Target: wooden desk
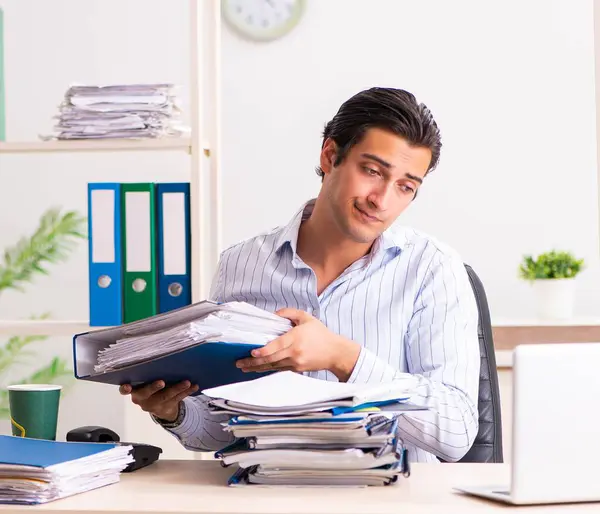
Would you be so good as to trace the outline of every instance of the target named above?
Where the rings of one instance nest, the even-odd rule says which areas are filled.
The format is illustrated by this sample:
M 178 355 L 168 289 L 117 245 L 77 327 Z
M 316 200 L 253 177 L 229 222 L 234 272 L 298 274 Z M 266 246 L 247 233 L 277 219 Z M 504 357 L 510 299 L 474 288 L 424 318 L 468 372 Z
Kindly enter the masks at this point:
M 82 512 L 101 514 L 159 513 L 180 514 L 188 513 L 233 514 L 247 513 L 264 514 L 304 513 L 313 514 L 381 514 L 407 512 L 411 514 L 491 512 L 561 512 L 600 512 L 600 503 L 511 508 L 483 500 L 468 497 L 452 491 L 453 486 L 467 484 L 506 483 L 509 475 L 509 466 L 502 464 L 442 464 L 438 465 L 416 464 L 412 465 L 412 475 L 393 486 L 362 488 L 304 488 L 247 486 L 242 488 L 226 487 L 226 480 L 233 470 L 221 468 L 219 462 L 188 460 L 175 461 L 160 461 L 148 467 L 130 474 L 123 474 L 120 483 L 40 506 L 24 507 L 0 506 L 0 514 L 40 511 L 67 514 Z

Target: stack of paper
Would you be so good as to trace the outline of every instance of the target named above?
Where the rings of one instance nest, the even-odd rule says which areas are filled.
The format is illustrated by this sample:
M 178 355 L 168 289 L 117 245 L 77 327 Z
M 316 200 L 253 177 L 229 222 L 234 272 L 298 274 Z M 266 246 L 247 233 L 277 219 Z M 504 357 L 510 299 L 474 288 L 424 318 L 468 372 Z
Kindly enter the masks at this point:
M 229 302 L 221 304 L 209 301 L 203 301 L 178 309 L 116 327 L 91 331 L 74 335 L 74 350 L 75 376 L 81 379 L 113 384 L 130 384 L 135 386 L 159 380 L 169 384 L 188 380 L 202 389 L 256 378 L 257 373 L 245 373 L 236 366 L 236 361 L 249 356 L 252 349 L 262 346 L 290 330 L 293 326 L 289 320 L 244 302 Z
M 66 92 L 57 117 L 58 121 L 54 128 L 56 133 L 46 138 L 67 139 L 139 138 L 155 138 L 165 136 L 179 136 L 188 130 L 181 124 L 181 110 L 172 84 L 135 84 L 131 85 L 85 86 L 72 86 Z
M 400 475 L 408 476 L 408 457 L 397 429 L 398 419 L 404 412 L 421 409 L 409 403 L 411 389 L 415 384 L 411 379 L 373 386 L 324 381 L 285 371 L 240 384 L 232 384 L 202 391 L 210 398 L 209 405 L 214 414 L 229 413 L 232 417 L 223 427 L 237 438 L 234 444 L 217 452 L 216 456 L 226 466 L 235 464 L 239 467 L 229 480 L 230 485 L 250 484 L 281 485 L 337 485 L 354 486 L 387 485 L 395 482 Z
M 119 338 L 115 343 L 109 345 L 98 352 L 97 364 L 93 367 L 95 372 L 111 371 L 177 351 L 205 342 L 216 342 L 225 341 L 251 345 L 263 345 L 288 331 L 291 327 L 290 321 L 243 302 L 230 302 L 222 305 L 203 303 L 204 309 L 199 308 L 193 321 L 186 321 L 171 328 Z
M 131 454 L 132 446 L 107 443 L 60 442 L 0 435 L 0 503 L 21 504 L 33 504 L 44 503 L 108 485 L 119 481 L 121 472 L 134 460 Z

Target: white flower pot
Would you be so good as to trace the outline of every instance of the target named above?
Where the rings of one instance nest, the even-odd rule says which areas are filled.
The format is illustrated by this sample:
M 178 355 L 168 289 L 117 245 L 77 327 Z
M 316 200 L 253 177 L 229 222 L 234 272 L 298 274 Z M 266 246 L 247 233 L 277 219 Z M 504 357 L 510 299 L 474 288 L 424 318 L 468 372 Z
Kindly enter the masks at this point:
M 538 317 L 545 319 L 567 319 L 573 317 L 575 293 L 575 278 L 569 278 L 565 279 L 538 279 L 533 281 L 533 286 L 536 305 L 536 310 Z

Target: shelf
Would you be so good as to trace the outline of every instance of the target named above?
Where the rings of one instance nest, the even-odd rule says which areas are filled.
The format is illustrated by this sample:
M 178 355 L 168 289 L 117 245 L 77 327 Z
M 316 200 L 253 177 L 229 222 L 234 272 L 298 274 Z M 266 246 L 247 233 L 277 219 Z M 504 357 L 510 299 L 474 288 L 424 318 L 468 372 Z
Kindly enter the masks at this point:
M 509 327 L 560 327 L 583 326 L 600 326 L 600 317 L 572 317 L 574 318 L 562 319 L 514 318 L 510 319 L 502 318 L 492 319 L 492 326 L 500 328 Z
M 0 142 L 0 154 L 67 152 L 79 152 L 84 151 L 88 152 L 103 151 L 156 151 L 179 150 L 190 151 L 191 147 L 191 142 L 190 138 L 178 137 L 169 137 L 171 138 L 148 139 L 133 140 L 122 139 L 56 141 L 10 142 Z
M 50 320 L 0 320 L 0 335 L 9 336 L 41 335 L 56 336 L 66 336 L 70 337 L 77 333 L 98 329 L 103 327 L 90 327 L 87 321 Z

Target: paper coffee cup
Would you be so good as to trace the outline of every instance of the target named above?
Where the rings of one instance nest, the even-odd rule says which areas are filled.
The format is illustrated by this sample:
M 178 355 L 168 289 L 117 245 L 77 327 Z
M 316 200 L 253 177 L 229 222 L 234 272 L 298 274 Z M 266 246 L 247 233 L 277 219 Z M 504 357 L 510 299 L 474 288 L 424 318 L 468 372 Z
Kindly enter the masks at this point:
M 56 434 L 60 397 L 62 386 L 49 384 L 20 384 L 8 386 L 10 415 L 11 420 L 12 434 L 16 436 L 52 440 L 56 440 Z

